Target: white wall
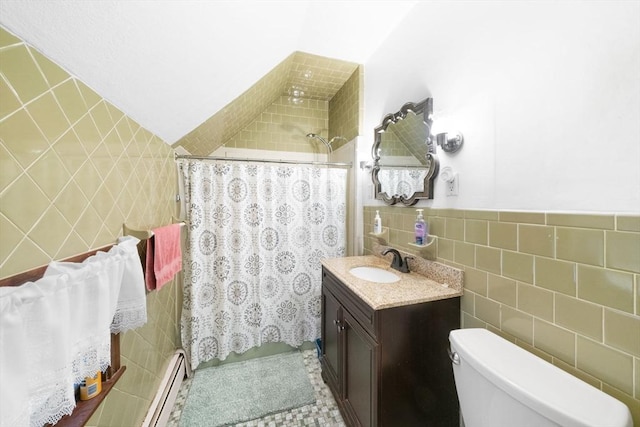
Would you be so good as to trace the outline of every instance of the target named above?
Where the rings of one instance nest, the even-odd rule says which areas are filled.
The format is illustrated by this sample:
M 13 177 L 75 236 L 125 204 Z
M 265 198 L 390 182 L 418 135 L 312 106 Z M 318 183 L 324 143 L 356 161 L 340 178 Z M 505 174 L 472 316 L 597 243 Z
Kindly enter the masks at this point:
M 433 97 L 436 124 L 450 123 L 447 128 L 460 130 L 466 136 L 463 150 L 452 156 L 438 150 L 441 166 L 451 166 L 459 175 L 459 197 L 445 197 L 443 182 L 437 181 L 434 201 L 421 201 L 420 206 L 485 209 L 586 212 L 640 213 L 640 1 L 512 1 L 495 1 L 420 2 L 365 64 L 365 147 L 358 147 L 359 160 L 369 160 L 374 128 L 386 113 L 397 111 L 404 102 Z M 373 204 L 370 189 L 368 185 L 364 190 L 365 204 Z

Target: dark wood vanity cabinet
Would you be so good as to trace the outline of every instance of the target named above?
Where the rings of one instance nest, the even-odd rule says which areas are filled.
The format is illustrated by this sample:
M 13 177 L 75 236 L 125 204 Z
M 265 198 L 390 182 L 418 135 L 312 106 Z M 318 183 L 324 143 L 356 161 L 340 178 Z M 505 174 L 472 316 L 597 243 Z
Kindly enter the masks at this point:
M 323 266 L 322 277 L 322 351 L 321 355 L 322 377 L 332 391 L 347 426 L 459 426 L 458 403 L 451 364 L 447 354 L 449 332 L 460 327 L 460 298 L 456 297 L 422 303 L 375 310 L 369 306 Z

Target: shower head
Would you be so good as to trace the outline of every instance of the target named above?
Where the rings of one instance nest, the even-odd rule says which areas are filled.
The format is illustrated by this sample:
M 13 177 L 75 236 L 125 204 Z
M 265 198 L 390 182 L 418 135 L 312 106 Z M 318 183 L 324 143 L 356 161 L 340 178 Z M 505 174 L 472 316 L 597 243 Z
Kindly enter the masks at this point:
M 327 148 L 330 154 L 332 152 L 331 143 L 332 142 L 328 142 L 326 139 L 319 135 L 314 133 L 309 133 L 305 136 L 312 139 L 317 139 L 321 141 Z

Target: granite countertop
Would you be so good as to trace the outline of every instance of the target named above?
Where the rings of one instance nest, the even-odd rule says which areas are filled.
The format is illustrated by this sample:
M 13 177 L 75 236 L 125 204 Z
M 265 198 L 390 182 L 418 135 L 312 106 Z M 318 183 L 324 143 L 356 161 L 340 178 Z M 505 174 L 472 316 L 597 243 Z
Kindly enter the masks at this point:
M 391 268 L 390 263 L 387 259 L 372 255 L 322 259 L 322 265 L 339 279 L 350 289 L 371 307 L 376 310 L 461 296 L 463 287 L 462 280 L 462 271 L 445 265 L 429 261 L 425 261 L 431 264 L 409 265 L 417 270 L 404 274 Z M 360 279 L 349 273 L 349 269 L 361 266 L 378 267 L 392 272 L 401 277 L 400 281 L 393 283 L 377 283 Z

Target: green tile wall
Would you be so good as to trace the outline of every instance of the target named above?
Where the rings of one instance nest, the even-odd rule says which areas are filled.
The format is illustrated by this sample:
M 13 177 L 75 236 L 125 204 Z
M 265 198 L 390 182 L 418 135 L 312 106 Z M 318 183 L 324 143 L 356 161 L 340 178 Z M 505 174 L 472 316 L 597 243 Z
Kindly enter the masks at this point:
M 432 245 L 424 249 L 417 249 L 407 244 L 413 241 L 413 225 L 416 213 L 414 208 L 364 206 L 364 253 L 370 254 L 374 237 L 370 235 L 376 210 L 380 210 L 383 226 L 389 228 L 388 244 L 419 256 L 458 267 L 465 271 L 465 284 L 461 307 L 462 327 L 484 327 L 493 331 L 622 401 L 630 408 L 636 425 L 640 425 L 640 285 L 640 216 L 626 215 L 591 215 L 527 212 L 483 211 L 444 209 L 425 209 L 425 218 L 435 239 Z
M 140 229 L 169 223 L 175 211 L 175 168 L 172 149 L 166 144 L 57 65 L 5 30 L 0 30 L 0 279 L 5 277 L 113 243 L 122 233 L 123 222 Z M 153 398 L 169 358 L 179 344 L 178 307 L 181 297 L 175 282 L 147 295 L 148 323 L 144 326 L 121 336 L 122 363 L 127 367 L 126 372 L 89 422 L 88 426 L 129 426 L 140 425 Z
M 305 99 L 302 103 L 297 105 L 289 102 L 287 96 L 279 96 L 277 101 L 270 105 L 249 124 L 223 145 L 224 147 L 269 150 L 291 152 L 318 153 L 323 154 L 327 153 L 326 147 L 321 142 L 305 137 L 309 133 L 316 133 L 326 138 L 328 127 L 328 101 Z
M 351 76 L 329 101 L 318 99 L 305 98 L 299 103 L 292 103 L 288 96 L 280 96 L 233 136 L 224 143 L 224 147 L 233 148 L 254 149 L 278 151 L 327 154 L 327 149 L 320 141 L 306 137 L 307 133 L 316 133 L 328 141 L 337 136 L 341 137 L 334 140 L 331 148 L 335 150 L 359 135 L 362 103 L 362 67 L 358 66 Z
M 364 71 L 362 66 L 358 66 L 351 76 L 331 99 L 329 102 L 328 117 L 329 131 L 329 139 L 336 137 L 341 137 L 334 140 L 332 147 L 334 150 L 339 148 L 359 135 L 362 123 L 363 113 L 363 97 L 364 91 L 363 89 Z
M 250 148 L 258 143 L 260 149 L 285 150 L 298 152 L 307 150 L 304 140 L 306 134 L 312 132 L 327 138 L 335 136 L 325 123 L 307 122 L 307 119 L 319 118 L 315 112 L 310 115 L 310 110 L 323 109 L 325 116 L 328 108 L 325 104 L 335 96 L 339 100 L 336 114 L 341 115 L 341 123 L 351 124 L 356 104 L 351 102 L 354 96 L 360 101 L 357 106 L 362 109 L 361 68 L 357 64 L 302 52 L 294 52 L 243 93 L 174 144 L 173 148 L 181 146 L 193 155 L 208 155 L 222 145 Z M 343 129 L 339 126 L 336 134 L 349 133 L 353 128 Z M 305 95 L 295 97 L 294 90 L 301 90 Z M 338 91 L 346 92 L 342 96 L 337 96 Z M 261 139 L 256 138 L 256 133 L 261 133 Z M 358 88 L 359 92 L 354 94 L 354 87 Z M 354 80 L 354 75 L 361 76 Z

